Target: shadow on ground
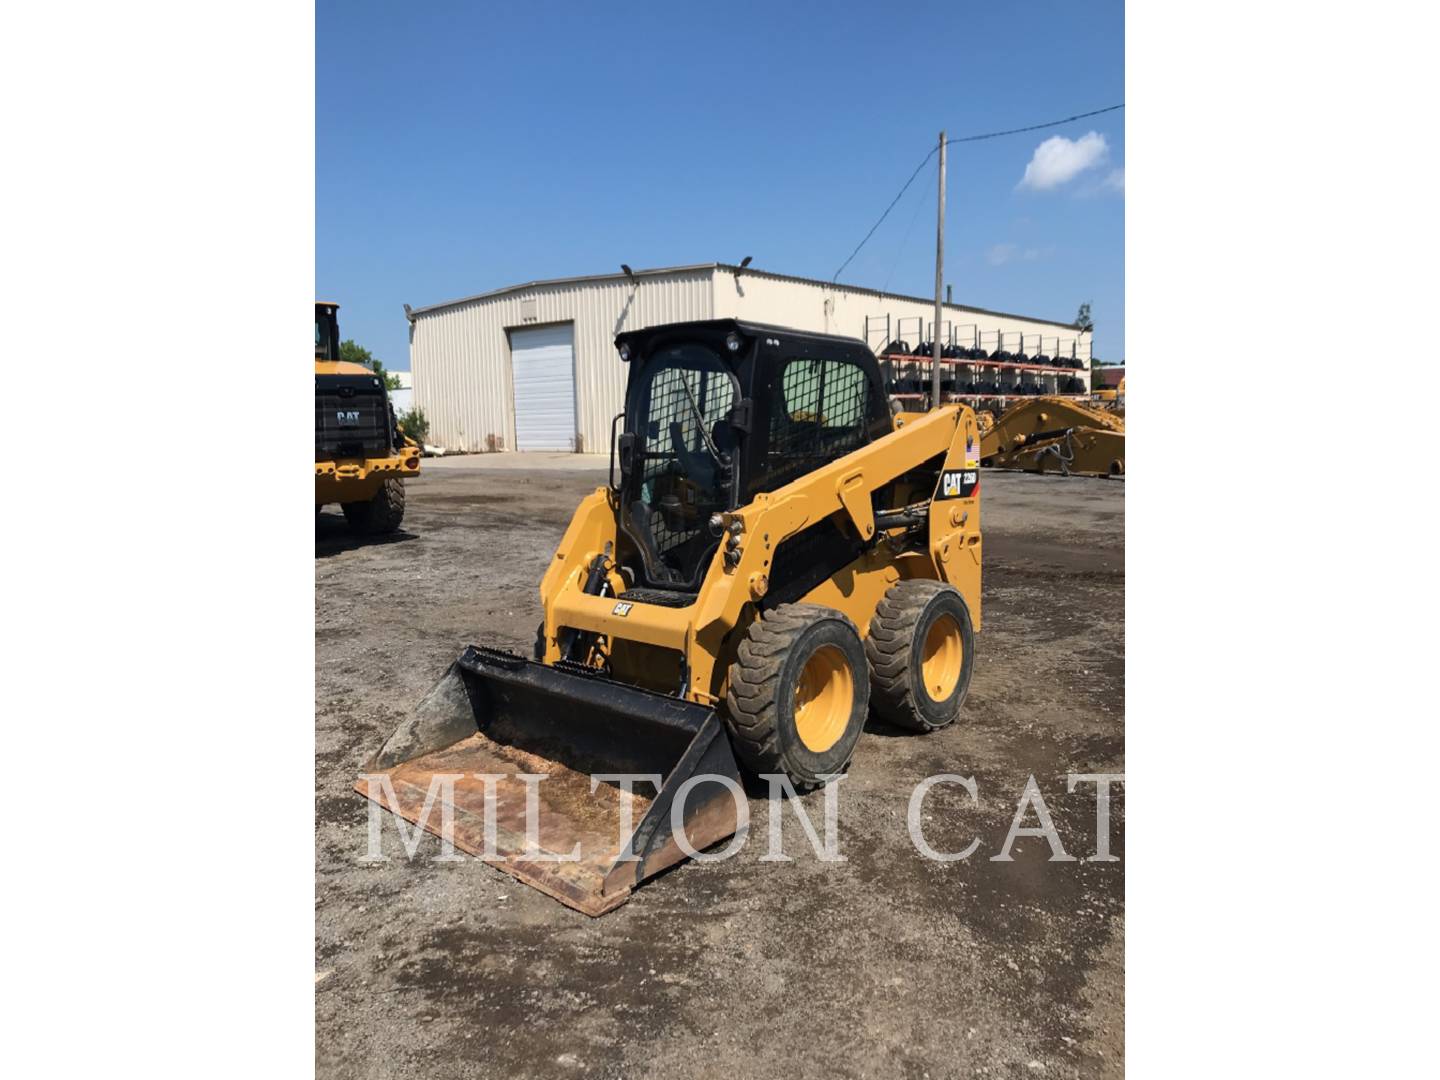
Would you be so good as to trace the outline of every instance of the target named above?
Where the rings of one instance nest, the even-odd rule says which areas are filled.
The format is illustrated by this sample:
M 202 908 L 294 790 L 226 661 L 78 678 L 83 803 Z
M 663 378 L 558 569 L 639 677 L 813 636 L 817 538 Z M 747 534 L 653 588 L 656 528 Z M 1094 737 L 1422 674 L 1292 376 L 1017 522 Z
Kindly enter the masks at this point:
M 416 539 L 416 534 L 402 528 L 393 533 L 377 536 L 366 536 L 352 531 L 342 513 L 322 512 L 316 516 L 315 531 L 315 556 L 320 559 L 361 548 L 381 546 L 407 542 Z

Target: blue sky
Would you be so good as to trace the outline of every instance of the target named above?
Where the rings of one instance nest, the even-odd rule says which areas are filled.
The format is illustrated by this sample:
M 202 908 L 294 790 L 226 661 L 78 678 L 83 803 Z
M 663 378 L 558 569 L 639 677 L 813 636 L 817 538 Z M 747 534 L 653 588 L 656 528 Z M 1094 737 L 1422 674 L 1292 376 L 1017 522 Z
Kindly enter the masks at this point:
M 533 279 L 610 272 L 623 261 L 637 268 L 753 258 L 756 268 L 829 280 L 928 151 L 942 126 L 953 137 L 1046 121 L 1124 101 L 1123 3 L 829 3 L 503 4 L 437 0 L 420 4 L 320 0 L 317 7 L 317 296 L 341 303 L 341 329 L 397 370 L 410 366 L 402 302 L 418 306 Z M 1092 302 L 1098 358 L 1124 358 L 1123 110 L 1054 129 L 950 148 L 945 272 L 957 302 L 1068 321 L 1083 300 Z M 925 296 L 933 294 L 935 173 L 933 161 L 840 279 L 847 283 Z

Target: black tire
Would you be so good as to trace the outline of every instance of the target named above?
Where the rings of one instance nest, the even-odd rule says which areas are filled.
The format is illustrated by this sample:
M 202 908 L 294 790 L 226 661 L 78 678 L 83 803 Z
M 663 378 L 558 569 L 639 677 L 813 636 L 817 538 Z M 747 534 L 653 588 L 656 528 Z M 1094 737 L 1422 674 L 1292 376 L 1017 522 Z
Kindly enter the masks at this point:
M 924 734 L 952 724 L 958 716 L 972 676 L 974 660 L 974 631 L 968 607 L 960 593 L 952 586 L 933 580 L 906 580 L 893 584 L 877 607 L 865 645 L 872 680 L 872 702 L 877 714 L 896 726 Z M 958 672 L 944 674 L 944 697 L 935 696 L 924 677 L 924 661 L 927 638 L 938 622 L 951 619 L 950 627 L 937 631 L 942 639 L 947 629 L 957 631 L 961 652 Z
M 749 628 L 730 669 L 726 703 L 727 723 L 738 758 L 750 771 L 758 775 L 784 773 L 799 792 L 817 787 L 847 767 L 863 728 L 868 709 L 869 683 L 864 649 L 854 624 L 842 613 L 816 604 L 784 604 L 758 619 Z M 814 750 L 805 742 L 797 725 L 797 686 L 813 659 L 812 672 L 831 673 L 834 689 L 828 713 L 834 720 L 818 736 L 827 741 L 843 719 L 843 727 L 833 741 Z M 851 705 L 848 717 L 843 716 L 843 697 L 847 670 Z
M 344 503 L 342 509 L 352 530 L 365 535 L 379 535 L 396 531 L 403 520 L 405 505 L 405 494 L 403 482 L 398 479 L 387 479 L 369 501 Z

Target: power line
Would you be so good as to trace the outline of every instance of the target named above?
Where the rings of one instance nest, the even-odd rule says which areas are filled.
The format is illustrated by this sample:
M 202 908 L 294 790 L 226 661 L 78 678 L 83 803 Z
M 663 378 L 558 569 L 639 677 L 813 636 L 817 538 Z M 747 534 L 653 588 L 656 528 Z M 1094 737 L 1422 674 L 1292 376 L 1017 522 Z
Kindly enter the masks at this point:
M 1100 109 L 1073 115 L 1062 119 L 1018 128 L 947 139 L 946 144 L 974 142 L 1058 126 L 1124 108 L 1122 103 Z M 924 167 L 938 151 L 938 143 L 923 159 L 874 225 L 833 275 L 832 284 L 865 245 L 900 200 Z
M 860 251 L 899 201 L 922 170 L 938 150 L 938 144 L 921 162 L 880 217 L 865 236 L 835 273 L 832 278 L 832 284 L 837 280 L 839 275 Z
M 1027 132 L 1060 125 L 1124 108 L 1124 103 L 1075 115 L 1059 120 L 1013 129 L 968 136 L 956 139 L 947 139 L 947 144 L 978 141 L 1008 135 Z
M 920 211 L 927 204 L 923 198 L 917 198 L 912 214 L 912 217 L 900 246 L 897 250 L 894 262 L 882 285 L 881 291 L 887 291 L 894 273 L 897 269 L 907 247 Z M 927 177 L 930 175 L 928 169 L 924 172 Z

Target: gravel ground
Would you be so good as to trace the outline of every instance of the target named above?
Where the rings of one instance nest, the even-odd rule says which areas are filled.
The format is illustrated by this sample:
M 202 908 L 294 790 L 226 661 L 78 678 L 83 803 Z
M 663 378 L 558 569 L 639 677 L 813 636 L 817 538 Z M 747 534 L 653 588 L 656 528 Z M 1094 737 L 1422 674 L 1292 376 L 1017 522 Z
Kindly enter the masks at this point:
M 1121 861 L 1097 863 L 1094 784 L 1066 793 L 1066 773 L 1124 772 L 1124 483 L 987 472 L 983 481 L 984 622 L 968 704 L 960 724 L 930 736 L 906 736 L 872 720 L 839 791 L 841 864 L 817 862 L 788 809 L 783 834 L 793 862 L 763 862 L 767 803 L 753 799 L 750 842 L 729 861 L 682 865 L 640 887 L 627 904 L 597 920 L 577 913 L 479 862 L 435 863 L 439 843 L 427 835 L 410 861 L 387 820 L 383 863 L 367 863 L 367 802 L 350 790 L 359 768 L 468 642 L 482 641 L 528 652 L 539 617 L 537 584 L 578 498 L 605 480 L 593 467 L 529 469 L 510 456 L 448 460 L 409 483 L 404 531 L 384 543 L 352 541 L 335 507 L 316 523 L 316 1066 L 321 1077 L 754 1077 L 1120 1076 L 1123 1072 L 1124 797 L 1119 785 L 1112 801 L 1111 848 Z M 981 845 L 970 859 L 942 864 L 920 857 L 906 832 L 906 806 L 915 783 L 937 772 L 976 777 L 978 807 L 957 787 L 937 786 L 926 801 L 926 838 L 939 849 Z M 1034 776 L 1072 862 L 1054 862 L 1044 837 L 1019 838 L 1012 862 L 995 862 L 1029 777 Z M 817 821 L 824 795 L 815 792 L 802 803 Z

